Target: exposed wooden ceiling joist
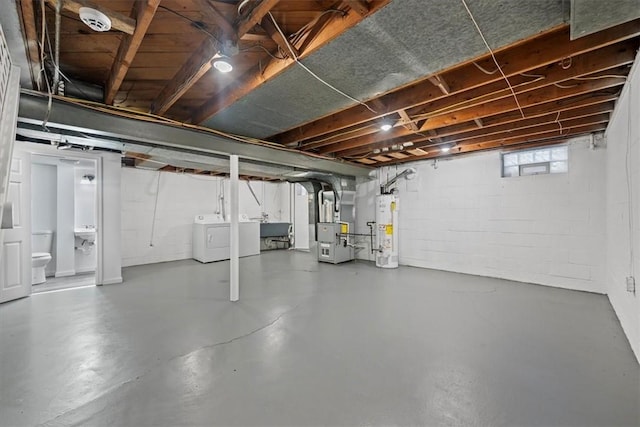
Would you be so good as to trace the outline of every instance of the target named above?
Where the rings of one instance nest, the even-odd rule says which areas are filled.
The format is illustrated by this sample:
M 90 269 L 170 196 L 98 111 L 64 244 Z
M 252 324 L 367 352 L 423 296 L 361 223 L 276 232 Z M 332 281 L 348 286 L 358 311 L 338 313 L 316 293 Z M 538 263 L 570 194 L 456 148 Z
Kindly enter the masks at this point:
M 133 18 L 86 0 L 45 0 L 55 8 L 57 7 L 58 1 L 62 1 L 62 8 L 79 15 L 81 7 L 88 7 L 99 11 L 111 19 L 111 28 L 133 36 L 136 26 L 136 20 Z
M 105 104 L 113 104 L 114 99 L 120 88 L 130 66 L 134 59 L 161 0 L 144 0 L 135 2 L 132 14 L 136 21 L 136 26 L 133 34 L 124 36 L 121 41 L 116 57 L 114 60 L 105 89 Z
M 268 80 L 279 74 L 289 67 L 295 65 L 295 60 L 288 58 L 284 60 L 273 60 L 263 67 L 257 67 L 243 79 L 233 84 L 219 96 L 207 102 L 194 112 L 191 119 L 192 123 L 200 123 L 238 100 Z M 312 40 L 307 39 L 300 45 L 295 45 L 299 52 L 299 59 L 302 59 L 343 32 L 360 22 L 364 17 L 356 13 L 349 13 L 340 20 L 332 20 L 322 27 Z M 391 0 L 376 0 L 369 5 L 368 15 L 373 13 L 388 3 Z
M 511 49 L 506 48 L 495 53 L 497 60 L 502 66 L 503 72 L 509 77 L 528 72 L 528 71 L 632 38 L 640 35 L 640 20 L 636 20 L 573 41 L 569 40 L 569 30 L 566 26 L 534 38 Z M 361 105 L 354 106 L 321 119 L 276 135 L 271 139 L 285 145 L 317 137 L 326 133 L 376 119 L 380 117 Z M 385 114 L 421 105 L 448 96 L 426 79 L 380 97 L 388 109 Z M 482 86 L 502 79 L 499 73 L 486 74 L 478 70 L 474 64 L 470 63 L 439 73 L 442 78 L 448 85 L 452 94 Z M 493 61 L 488 58 L 477 63 L 484 68 L 489 70 Z
M 219 40 L 212 37 L 207 37 L 198 48 L 183 65 L 177 73 L 164 88 L 153 103 L 150 111 L 155 114 L 163 114 L 207 72 L 211 69 L 213 60 L 215 56 L 222 48 Z M 251 11 L 247 17 L 243 19 L 237 24 L 236 39 L 240 39 L 259 22 L 269 11 L 273 7 L 278 3 L 278 0 L 264 0 Z
M 632 63 L 634 59 L 637 44 L 633 41 L 629 41 L 606 47 L 602 49 L 574 57 L 572 66 L 566 69 L 556 64 L 535 71 L 531 74 L 515 77 L 512 85 L 518 97 L 526 97 L 529 92 L 551 87 L 562 83 L 571 86 L 585 80 L 572 80 L 578 78 L 597 79 L 598 75 L 593 73 L 606 72 L 610 69 Z M 411 112 L 412 118 L 421 115 L 428 120 L 422 124 L 420 131 L 435 129 L 440 125 L 435 118 L 444 115 L 438 112 L 446 111 L 451 115 L 463 110 L 467 111 L 474 110 L 493 101 L 501 99 L 517 108 L 510 90 L 505 87 L 504 82 L 499 81 L 484 86 L 439 99 Z M 370 135 L 359 137 L 356 142 L 347 137 L 342 141 L 331 140 L 329 145 L 328 141 L 313 142 L 303 145 L 306 150 L 317 149 L 323 153 L 331 153 L 358 146 L 362 146 L 409 135 L 416 132 L 398 127 L 386 133 L 372 131 Z M 482 119 L 481 115 L 467 118 L 469 120 Z M 626 73 L 621 73 L 621 84 Z
M 554 144 L 562 142 L 573 136 L 602 131 L 606 130 L 606 123 L 594 124 L 565 129 L 562 135 L 556 130 L 532 136 L 525 136 L 514 138 L 508 140 L 498 139 L 488 142 L 473 144 L 462 144 L 451 149 L 447 157 L 465 153 L 499 148 L 514 147 L 525 144 L 528 147 L 547 144 Z M 408 157 L 404 159 L 393 159 L 369 165 L 380 166 L 384 166 L 399 163 L 405 163 L 411 161 L 434 159 L 442 157 L 441 149 L 437 148 L 422 155 Z
M 529 127 L 564 120 L 570 118 L 575 118 L 613 111 L 614 104 L 617 94 L 613 93 L 609 95 L 604 95 L 573 98 L 571 103 L 552 102 L 525 109 L 527 119 L 522 119 L 519 112 L 512 112 L 485 118 L 483 122 L 484 126 L 480 131 L 473 123 L 469 122 L 439 129 L 439 134 L 443 137 L 457 136 L 472 132 L 478 135 L 496 133 L 519 127 Z M 390 145 L 389 143 L 382 143 L 372 145 L 346 149 L 335 154 L 341 157 L 359 156 L 375 149 L 380 149 Z M 416 135 L 412 138 L 404 138 L 395 140 L 398 145 L 407 142 L 411 142 L 417 147 L 430 145 L 432 141 L 439 143 L 445 142 L 440 138 L 435 139 Z
M 20 7 L 20 16 L 21 24 L 25 34 L 25 44 L 30 66 L 31 79 L 34 84 L 34 87 L 41 91 L 42 86 L 41 81 L 41 71 L 42 67 L 37 40 L 38 40 L 34 8 L 32 0 L 18 0 Z

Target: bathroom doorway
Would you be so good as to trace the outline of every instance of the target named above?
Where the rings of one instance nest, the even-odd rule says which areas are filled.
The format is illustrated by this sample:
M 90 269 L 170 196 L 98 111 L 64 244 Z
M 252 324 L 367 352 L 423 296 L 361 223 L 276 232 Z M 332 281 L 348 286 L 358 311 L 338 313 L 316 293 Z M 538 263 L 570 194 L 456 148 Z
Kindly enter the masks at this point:
M 32 293 L 48 292 L 81 287 L 95 286 L 98 255 L 97 235 L 98 211 L 98 160 L 75 155 L 73 151 L 60 151 L 60 154 L 33 154 L 31 160 L 31 193 Z

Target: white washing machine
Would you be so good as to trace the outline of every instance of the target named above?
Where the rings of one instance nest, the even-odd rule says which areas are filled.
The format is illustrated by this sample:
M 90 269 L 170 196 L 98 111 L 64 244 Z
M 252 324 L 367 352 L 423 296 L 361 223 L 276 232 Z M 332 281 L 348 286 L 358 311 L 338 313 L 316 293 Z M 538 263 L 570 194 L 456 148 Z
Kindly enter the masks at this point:
M 197 260 L 204 263 L 222 260 L 230 259 L 230 223 L 222 221 L 222 218 L 216 214 L 204 214 L 195 216 L 193 227 L 193 237 L 192 241 L 193 249 L 193 259 Z M 239 226 L 239 256 L 243 257 L 260 254 L 260 222 L 246 220 L 246 216 L 241 214 Z

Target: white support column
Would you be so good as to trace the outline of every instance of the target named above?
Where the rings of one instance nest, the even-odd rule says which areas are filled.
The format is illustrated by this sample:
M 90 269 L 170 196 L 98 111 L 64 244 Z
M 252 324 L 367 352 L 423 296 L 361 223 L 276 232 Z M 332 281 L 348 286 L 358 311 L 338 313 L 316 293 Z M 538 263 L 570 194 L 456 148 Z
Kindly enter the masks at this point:
M 230 301 L 239 301 L 239 176 L 238 155 L 230 155 Z

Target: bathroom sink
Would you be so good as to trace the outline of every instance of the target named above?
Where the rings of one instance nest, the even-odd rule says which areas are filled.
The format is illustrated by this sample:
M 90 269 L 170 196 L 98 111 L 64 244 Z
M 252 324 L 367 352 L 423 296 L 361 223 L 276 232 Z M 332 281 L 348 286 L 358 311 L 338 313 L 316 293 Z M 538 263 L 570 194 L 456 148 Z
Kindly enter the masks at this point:
M 74 233 L 76 237 L 91 243 L 95 242 L 96 238 L 96 231 L 95 227 L 79 227 L 81 228 L 76 228 L 74 229 Z

